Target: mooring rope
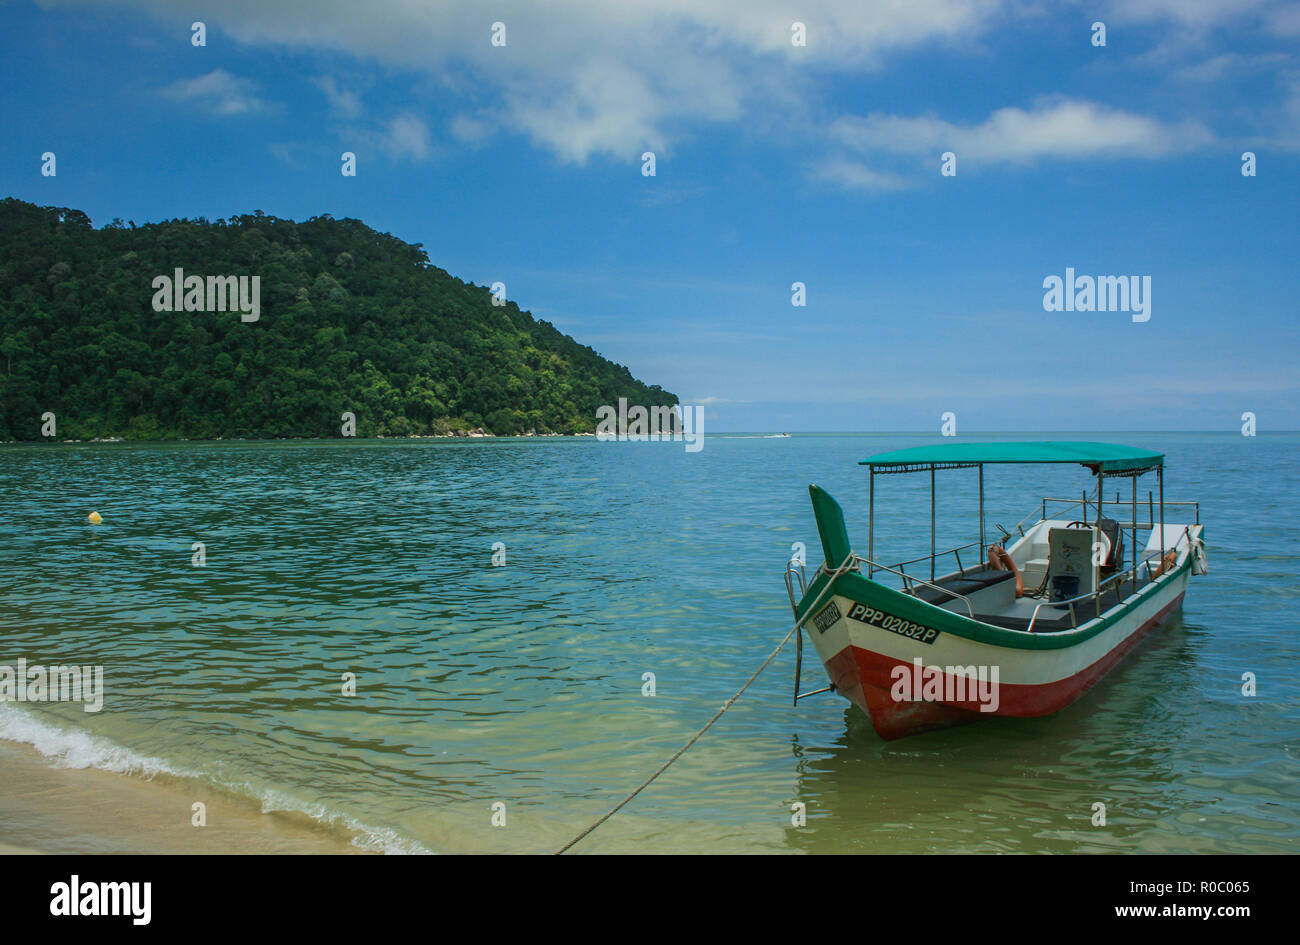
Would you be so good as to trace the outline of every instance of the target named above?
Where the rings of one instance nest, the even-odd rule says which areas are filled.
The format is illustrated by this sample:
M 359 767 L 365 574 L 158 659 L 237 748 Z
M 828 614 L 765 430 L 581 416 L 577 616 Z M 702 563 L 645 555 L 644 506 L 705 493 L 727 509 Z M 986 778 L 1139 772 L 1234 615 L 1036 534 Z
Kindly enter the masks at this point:
M 661 775 L 700 739 L 739 698 L 768 666 L 816 609 L 824 596 L 830 591 L 838 577 L 856 564 L 856 556 L 850 554 L 841 565 L 830 576 L 826 585 L 786 635 L 745 683 L 722 706 L 696 734 L 639 786 L 616 805 L 557 851 L 556 855 L 563 854 L 594 831 L 618 812 Z

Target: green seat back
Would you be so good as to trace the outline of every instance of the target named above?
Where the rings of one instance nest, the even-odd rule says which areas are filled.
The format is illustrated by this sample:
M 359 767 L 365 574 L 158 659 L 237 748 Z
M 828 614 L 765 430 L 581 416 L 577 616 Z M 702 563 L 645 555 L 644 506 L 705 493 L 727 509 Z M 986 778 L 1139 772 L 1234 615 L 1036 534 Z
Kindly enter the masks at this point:
M 809 486 L 809 490 L 820 539 L 827 562 L 827 568 L 834 569 L 840 567 L 851 553 L 851 549 L 842 508 L 830 494 L 814 484 Z

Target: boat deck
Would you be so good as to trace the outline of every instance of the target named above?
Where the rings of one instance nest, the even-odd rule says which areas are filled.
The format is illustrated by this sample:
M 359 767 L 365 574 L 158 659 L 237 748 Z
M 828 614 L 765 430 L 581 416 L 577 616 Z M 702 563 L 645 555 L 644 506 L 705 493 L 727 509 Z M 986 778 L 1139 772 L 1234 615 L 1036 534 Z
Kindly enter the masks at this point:
M 915 585 L 909 594 L 928 603 L 964 614 L 968 611 L 962 601 L 943 592 L 948 591 L 969 599 L 977 621 L 1008 629 L 1027 631 L 1032 620 L 1034 633 L 1062 632 L 1083 624 L 1128 598 L 1135 592 L 1131 582 L 1123 581 L 1118 593 L 1113 585 L 1107 586 L 1098 600 L 1091 598 L 1075 603 L 1073 617 L 1068 607 L 1059 608 L 1049 605 L 1040 607 L 1036 621 L 1033 612 L 1048 600 L 1047 596 L 1014 598 L 1014 584 L 1003 586 L 1014 578 L 1010 572 L 985 567 L 936 579 L 935 586 Z M 1136 591 L 1140 591 L 1152 582 L 1149 578 L 1137 581 Z

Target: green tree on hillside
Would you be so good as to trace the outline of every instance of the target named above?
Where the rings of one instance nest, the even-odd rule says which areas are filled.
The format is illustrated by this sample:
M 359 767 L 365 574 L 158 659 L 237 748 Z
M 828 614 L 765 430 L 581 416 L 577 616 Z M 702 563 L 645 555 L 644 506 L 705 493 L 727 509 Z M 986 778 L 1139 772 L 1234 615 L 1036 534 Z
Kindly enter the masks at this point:
M 174 220 L 137 227 L 116 222 L 97 230 L 81 210 L 38 206 L 11 198 L 0 201 L 0 439 L 39 440 L 41 412 L 56 413 L 60 438 L 334 437 L 345 411 L 356 413 L 359 436 L 447 433 L 480 426 L 495 434 L 593 431 L 596 409 L 621 397 L 646 406 L 677 404 L 674 395 L 650 385 L 511 303 L 494 307 L 488 288 L 468 284 L 431 265 L 423 248 L 375 231 L 356 220 L 321 216 L 299 223 L 256 213 L 223 220 Z M 190 276 L 260 275 L 261 310 L 258 322 L 242 323 L 238 311 L 154 311 L 152 281 L 181 267 Z

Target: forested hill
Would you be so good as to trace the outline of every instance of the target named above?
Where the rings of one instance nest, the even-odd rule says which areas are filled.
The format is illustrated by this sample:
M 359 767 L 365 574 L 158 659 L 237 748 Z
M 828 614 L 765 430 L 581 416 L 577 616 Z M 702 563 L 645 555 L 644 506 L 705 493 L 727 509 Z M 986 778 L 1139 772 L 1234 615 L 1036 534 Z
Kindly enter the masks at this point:
M 55 414 L 58 439 L 125 438 L 338 437 L 344 412 L 354 413 L 357 437 L 445 433 L 481 427 L 494 434 L 593 431 L 597 408 L 626 396 L 631 404 L 669 405 L 678 398 L 635 379 L 630 372 L 510 303 L 495 307 L 489 289 L 465 283 L 432 265 L 421 247 L 375 231 L 357 220 L 321 216 L 299 223 L 257 213 L 224 221 L 176 220 L 136 227 L 116 221 L 96 230 L 84 212 L 4 199 L 0 212 L 0 440 L 40 440 L 43 413 Z M 188 276 L 260 276 L 260 314 L 246 322 L 239 311 L 155 311 L 155 280 L 180 268 Z

